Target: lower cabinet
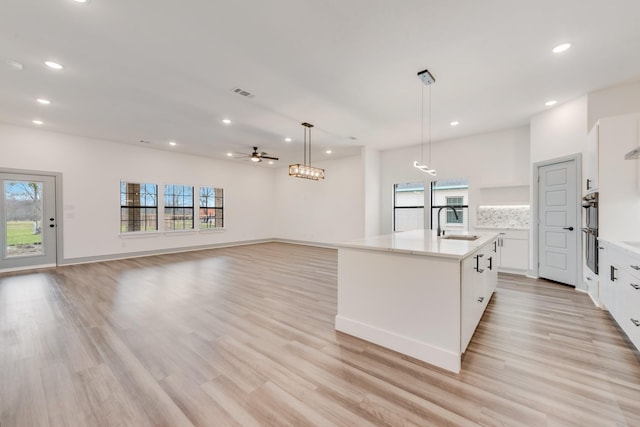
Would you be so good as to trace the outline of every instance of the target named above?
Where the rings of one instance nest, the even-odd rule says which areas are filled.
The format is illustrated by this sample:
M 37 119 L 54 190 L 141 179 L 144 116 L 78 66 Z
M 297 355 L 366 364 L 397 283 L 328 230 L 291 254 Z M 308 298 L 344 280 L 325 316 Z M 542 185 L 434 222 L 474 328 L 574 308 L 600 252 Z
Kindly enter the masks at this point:
M 509 230 L 500 233 L 498 240 L 499 256 L 499 262 L 498 266 L 500 271 L 515 273 L 526 273 L 528 269 L 529 259 L 529 249 L 528 230 Z
M 461 335 L 461 352 L 465 351 L 486 308 L 491 297 L 495 291 L 497 282 L 497 240 L 480 249 L 473 255 L 463 260 L 462 267 L 462 289 L 461 306 L 462 312 Z
M 600 241 L 603 248 L 600 265 L 600 296 L 602 304 L 609 312 L 629 338 L 636 348 L 640 349 L 640 255 L 613 243 L 600 240 Z

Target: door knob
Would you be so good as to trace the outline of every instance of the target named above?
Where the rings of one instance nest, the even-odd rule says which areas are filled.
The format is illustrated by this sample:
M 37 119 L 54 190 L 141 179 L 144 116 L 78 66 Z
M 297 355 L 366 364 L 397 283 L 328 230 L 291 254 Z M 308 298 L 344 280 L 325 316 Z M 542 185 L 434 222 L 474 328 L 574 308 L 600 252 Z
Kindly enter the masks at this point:
M 571 226 L 569 227 L 565 227 L 562 229 L 572 231 L 574 230 L 574 227 Z

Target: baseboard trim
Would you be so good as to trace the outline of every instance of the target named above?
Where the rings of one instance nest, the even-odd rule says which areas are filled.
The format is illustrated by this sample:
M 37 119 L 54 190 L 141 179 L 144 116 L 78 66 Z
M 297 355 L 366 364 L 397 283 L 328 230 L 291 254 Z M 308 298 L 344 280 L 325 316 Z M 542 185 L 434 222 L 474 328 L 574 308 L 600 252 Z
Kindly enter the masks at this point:
M 130 253 L 123 253 L 86 257 L 68 258 L 61 261 L 58 265 L 61 266 L 118 260 L 144 257 L 180 253 L 197 251 L 229 247 L 233 247 L 256 244 L 273 242 L 273 239 L 257 239 L 253 240 L 228 242 L 208 245 L 202 245 L 186 247 L 162 249 L 158 250 L 136 252 Z
M 461 368 L 461 354 L 430 345 L 426 343 L 385 330 L 351 319 L 336 314 L 335 321 L 335 328 L 336 330 L 390 349 L 441 368 L 455 373 L 459 373 Z

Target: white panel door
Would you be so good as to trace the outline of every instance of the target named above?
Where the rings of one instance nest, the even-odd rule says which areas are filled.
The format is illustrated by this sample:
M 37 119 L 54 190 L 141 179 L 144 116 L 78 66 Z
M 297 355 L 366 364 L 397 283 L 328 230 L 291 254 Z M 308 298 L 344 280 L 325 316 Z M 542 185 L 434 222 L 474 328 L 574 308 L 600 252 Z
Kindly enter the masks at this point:
M 577 211 L 576 190 L 576 169 L 575 160 L 539 167 L 539 185 L 538 189 L 539 203 L 538 217 L 539 221 L 539 276 L 548 279 L 575 286 L 577 282 L 577 265 L 578 253 L 576 234 L 579 230 L 578 224 L 575 224 Z
M 0 173 L 0 269 L 15 269 L 56 265 L 56 229 L 55 208 L 56 204 L 55 189 L 55 177 L 51 176 Z

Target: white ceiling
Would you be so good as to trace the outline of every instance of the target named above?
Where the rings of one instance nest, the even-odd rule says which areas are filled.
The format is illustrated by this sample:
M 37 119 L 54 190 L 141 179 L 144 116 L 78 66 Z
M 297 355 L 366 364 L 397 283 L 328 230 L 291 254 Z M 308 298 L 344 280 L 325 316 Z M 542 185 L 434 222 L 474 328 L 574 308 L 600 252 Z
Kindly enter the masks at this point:
M 70 0 L 2 0 L 0 8 L 0 122 L 32 127 L 31 119 L 40 118 L 43 129 L 136 144 L 141 140 L 152 141 L 146 146 L 226 159 L 226 152 L 250 152 L 252 145 L 281 159 L 279 165 L 302 161 L 302 121 L 312 122 L 313 162 L 326 158 L 325 149 L 331 148 L 336 156 L 353 155 L 360 146 L 387 149 L 420 143 L 420 96 L 429 90 L 415 75 L 426 67 L 437 79 L 432 87 L 432 137 L 435 141 L 527 124 L 532 116 L 544 111 L 546 100 L 567 101 L 589 92 L 640 77 L 640 0 L 546 0 L 528 1 L 500 0 L 323 0 L 218 1 L 92 0 L 83 5 Z M 553 54 L 550 49 L 566 40 L 574 46 L 563 54 Z M 66 66 L 62 71 L 52 71 L 42 64 L 50 58 Z M 236 86 L 255 94 L 250 100 L 231 92 Z M 21 72 L 5 64 L 10 59 L 25 65 Z M 35 98 L 50 98 L 52 105 L 37 105 Z M 220 123 L 226 117 L 234 120 L 230 126 Z M 451 120 L 460 120 L 460 126 L 450 127 Z M 170 139 L 179 144 L 169 148 Z M 283 142 L 288 135 L 294 142 Z

